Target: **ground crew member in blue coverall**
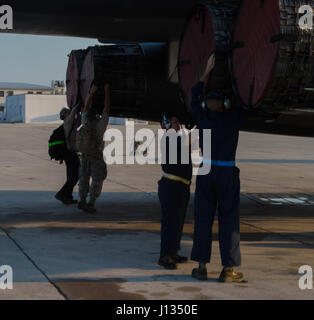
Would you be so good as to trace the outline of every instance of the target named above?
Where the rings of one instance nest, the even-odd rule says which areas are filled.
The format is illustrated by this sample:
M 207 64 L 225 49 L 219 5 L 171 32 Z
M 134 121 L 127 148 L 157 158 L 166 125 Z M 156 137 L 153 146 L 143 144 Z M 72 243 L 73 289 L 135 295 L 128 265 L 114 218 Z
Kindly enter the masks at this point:
M 235 164 L 235 159 L 238 142 L 240 125 L 245 117 L 245 110 L 235 103 L 232 107 L 230 100 L 217 93 L 211 93 L 204 98 L 204 89 L 210 73 L 215 65 L 215 56 L 213 53 L 208 61 L 205 71 L 199 82 L 192 88 L 192 95 L 191 110 L 200 132 L 200 147 L 203 152 L 203 143 L 209 143 L 202 140 L 202 129 L 211 129 L 211 159 L 203 159 L 202 165 L 211 164 L 211 171 L 206 175 L 198 175 L 196 184 L 195 201 L 195 224 L 193 244 L 191 259 L 199 262 L 199 267 L 192 270 L 192 277 L 201 280 L 207 280 L 207 274 L 206 263 L 210 263 L 212 244 L 212 227 L 217 207 L 218 207 L 219 235 L 220 252 L 223 268 L 219 278 L 220 282 L 243 282 L 243 274 L 234 271 L 233 267 L 241 265 L 239 218 L 240 188 L 239 170 Z
M 187 258 L 178 254 L 188 204 L 190 197 L 190 187 L 192 176 L 192 165 L 190 147 L 190 138 L 188 134 L 176 135 L 181 129 L 179 120 L 177 116 L 169 114 L 164 114 L 161 122 L 162 128 L 167 130 L 172 129 L 174 130 L 175 139 L 177 139 L 177 150 L 175 163 L 171 163 L 169 154 L 171 146 L 169 136 L 164 135 L 162 139 L 161 144 L 165 143 L 165 151 L 162 155 L 162 163 L 163 177 L 158 183 L 158 194 L 161 206 L 161 240 L 160 257 L 158 263 L 161 267 L 168 269 L 176 269 L 176 264 L 187 262 Z M 187 159 L 186 163 L 181 157 L 182 145 L 187 155 Z M 181 146 L 181 140 L 183 143 Z

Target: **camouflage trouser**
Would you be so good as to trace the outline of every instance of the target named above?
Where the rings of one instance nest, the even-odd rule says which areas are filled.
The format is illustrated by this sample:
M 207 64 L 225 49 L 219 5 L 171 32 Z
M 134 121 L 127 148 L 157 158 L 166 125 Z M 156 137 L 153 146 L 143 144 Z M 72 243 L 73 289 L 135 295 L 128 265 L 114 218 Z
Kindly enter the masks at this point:
M 79 193 L 81 200 L 85 200 L 87 197 L 89 190 L 90 192 L 90 201 L 94 203 L 100 195 L 102 190 L 103 182 L 107 176 L 107 169 L 106 164 L 103 158 L 103 154 L 102 153 L 95 155 L 91 156 L 82 154 L 80 160 L 80 170 L 79 189 Z M 90 178 L 92 178 L 92 182 L 90 186 Z

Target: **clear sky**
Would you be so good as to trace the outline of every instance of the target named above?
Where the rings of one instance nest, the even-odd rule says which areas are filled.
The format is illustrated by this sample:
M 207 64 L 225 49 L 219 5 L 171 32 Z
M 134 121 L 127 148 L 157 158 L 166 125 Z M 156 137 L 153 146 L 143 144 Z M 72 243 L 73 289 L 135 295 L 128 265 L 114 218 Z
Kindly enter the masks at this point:
M 42 85 L 51 85 L 51 80 L 65 80 L 68 57 L 67 55 L 74 49 L 84 49 L 89 46 L 93 46 L 100 43 L 95 39 L 89 39 L 65 37 L 37 36 L 25 35 L 0 34 L 0 82 L 23 82 Z

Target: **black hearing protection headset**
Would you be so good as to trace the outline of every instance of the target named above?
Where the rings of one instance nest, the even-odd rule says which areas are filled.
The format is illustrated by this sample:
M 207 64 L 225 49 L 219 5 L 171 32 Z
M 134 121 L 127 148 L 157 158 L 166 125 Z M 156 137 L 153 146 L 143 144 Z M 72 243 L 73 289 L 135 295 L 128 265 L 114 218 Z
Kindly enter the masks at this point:
M 222 106 L 223 106 L 224 111 L 226 112 L 230 111 L 232 107 L 232 103 L 230 99 L 225 97 L 225 96 L 220 93 L 216 92 L 211 92 L 201 99 L 201 105 L 204 110 L 206 110 L 206 100 L 222 100 L 223 102 Z
M 171 128 L 171 116 L 169 114 L 165 113 L 163 113 L 161 121 L 161 125 L 162 129 L 166 129 L 167 130 Z

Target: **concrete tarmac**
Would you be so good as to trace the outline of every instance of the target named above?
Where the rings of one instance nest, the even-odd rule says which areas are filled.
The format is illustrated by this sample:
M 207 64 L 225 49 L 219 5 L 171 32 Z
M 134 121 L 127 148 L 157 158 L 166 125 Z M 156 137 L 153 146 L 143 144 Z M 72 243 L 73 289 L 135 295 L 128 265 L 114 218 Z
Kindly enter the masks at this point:
M 186 300 L 237 299 L 314 299 L 314 290 L 300 290 L 298 268 L 303 265 L 314 266 L 314 138 L 308 138 L 270 135 L 241 132 L 237 159 L 241 174 L 241 239 L 242 265 L 238 270 L 244 273 L 246 282 L 239 284 L 222 284 L 217 281 L 221 268 L 216 221 L 214 227 L 214 237 L 212 261 L 208 266 L 209 281 L 201 282 L 190 277 L 191 271 L 197 264 L 192 261 L 179 265 L 177 271 L 164 270 L 157 265 L 160 241 L 160 210 L 157 193 L 157 183 L 161 175 L 160 165 L 108 165 L 108 177 L 104 184 L 103 192 L 97 203 L 97 214 L 91 215 L 81 212 L 74 206 L 64 206 L 53 197 L 65 181 L 65 166 L 50 160 L 47 151 L 47 141 L 55 125 L 0 124 L 0 131 L 0 253 L 0 265 L 10 265 L 13 270 L 13 290 L 0 290 L 0 300 L 19 299 L 140 299 L 182 299 Z M 193 233 L 193 194 L 185 226 L 181 254 L 190 256 Z M 196 190 L 194 177 L 191 191 Z

